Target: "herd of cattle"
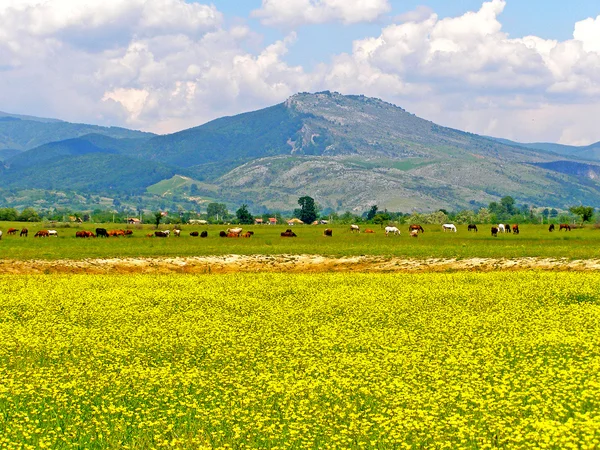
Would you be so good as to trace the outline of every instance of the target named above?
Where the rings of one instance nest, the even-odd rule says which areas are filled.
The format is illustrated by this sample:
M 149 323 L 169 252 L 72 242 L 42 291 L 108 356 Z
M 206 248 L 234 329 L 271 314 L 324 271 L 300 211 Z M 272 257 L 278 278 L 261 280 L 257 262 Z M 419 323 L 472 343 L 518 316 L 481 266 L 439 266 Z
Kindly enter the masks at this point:
M 129 236 L 133 234 L 132 230 L 126 229 L 108 230 L 104 228 L 96 228 L 95 232 L 82 230 L 76 232 L 75 238 L 85 238 Z M 254 235 L 254 231 L 248 231 L 244 233 L 242 227 L 229 228 L 225 231 L 220 231 L 219 236 L 224 237 L 235 238 L 242 237 L 249 238 Z M 499 233 L 508 233 L 519 234 L 519 225 L 499 224 L 491 227 L 491 235 L 496 238 Z M 177 228 L 171 230 L 158 230 L 153 233 L 146 234 L 147 237 L 154 237 L 165 238 L 170 237 L 171 231 L 175 237 L 181 236 L 181 230 Z M 58 230 L 44 229 L 36 232 L 35 237 L 58 237 Z M 411 237 L 418 237 L 418 234 L 425 231 L 421 225 L 417 224 L 411 224 L 408 229 Z M 386 236 L 393 235 L 401 235 L 400 230 L 394 226 L 387 226 L 384 230 Z M 199 237 L 204 238 L 208 237 L 208 231 L 193 231 L 188 234 L 193 237 Z M 453 224 L 442 224 L 442 231 L 457 232 L 457 227 Z M 281 237 L 298 237 L 290 228 L 281 233 Z M 360 225 L 351 224 L 349 231 L 353 233 L 361 233 Z M 559 230 L 571 231 L 571 226 L 568 224 L 559 224 Z M 476 224 L 468 224 L 467 231 L 479 232 Z M 28 228 L 21 228 L 19 235 L 21 237 L 27 237 L 29 232 Z M 333 237 L 333 231 L 330 227 L 324 230 L 324 236 Z M 19 230 L 15 228 L 9 228 L 6 235 L 15 235 Z M 369 234 L 375 233 L 374 229 L 367 228 L 363 232 Z M 550 224 L 548 231 L 552 233 L 555 229 L 555 224 Z M 0 229 L 0 239 L 2 239 L 3 233 Z

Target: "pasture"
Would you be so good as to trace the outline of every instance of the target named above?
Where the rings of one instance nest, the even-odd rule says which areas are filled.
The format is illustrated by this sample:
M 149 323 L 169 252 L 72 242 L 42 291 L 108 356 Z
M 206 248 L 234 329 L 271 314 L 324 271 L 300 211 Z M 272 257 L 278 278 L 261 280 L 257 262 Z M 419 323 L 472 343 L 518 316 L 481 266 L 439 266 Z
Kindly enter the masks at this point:
M 29 236 L 20 238 L 18 234 L 3 237 L 0 241 L 0 253 L 3 258 L 22 260 L 39 259 L 63 259 L 196 256 L 237 254 L 242 255 L 277 255 L 284 254 L 299 255 L 303 254 L 341 257 L 365 255 L 399 257 L 420 259 L 429 258 L 515 258 L 528 257 L 582 259 L 599 258 L 600 230 L 589 226 L 583 229 L 548 232 L 548 225 L 522 225 L 520 235 L 498 233 L 498 237 L 492 238 L 489 225 L 479 225 L 479 233 L 467 232 L 467 225 L 458 225 L 456 233 L 443 232 L 440 225 L 424 225 L 425 231 L 416 238 L 409 237 L 408 225 L 399 226 L 401 234 L 385 236 L 384 228 L 370 226 L 376 233 L 352 233 L 347 225 L 319 226 L 302 225 L 290 227 L 297 234 L 297 238 L 283 238 L 279 236 L 288 226 L 244 226 L 244 231 L 251 230 L 256 233 L 250 238 L 221 238 L 218 233 L 228 226 L 211 226 L 183 225 L 180 237 L 171 236 L 167 238 L 145 237 L 150 233 L 154 233 L 154 227 L 147 225 L 138 227 L 121 224 L 87 224 L 65 228 L 56 225 L 28 224 Z M 134 233 L 129 237 L 94 238 L 75 238 L 76 231 L 95 231 L 96 226 L 111 229 L 129 229 Z M 37 231 L 54 227 L 58 231 L 59 237 L 33 238 Z M 190 232 L 207 230 L 208 238 L 190 237 Z M 0 229 L 21 228 L 22 223 L 2 223 Z M 325 228 L 331 228 L 333 232 L 331 237 L 322 236 Z M 162 225 L 159 229 L 164 230 L 175 228 Z
M 142 275 L 0 276 L 0 447 L 5 448 L 464 448 L 600 448 L 600 273 L 528 272 L 417 274 L 260 274 L 152 276 Z

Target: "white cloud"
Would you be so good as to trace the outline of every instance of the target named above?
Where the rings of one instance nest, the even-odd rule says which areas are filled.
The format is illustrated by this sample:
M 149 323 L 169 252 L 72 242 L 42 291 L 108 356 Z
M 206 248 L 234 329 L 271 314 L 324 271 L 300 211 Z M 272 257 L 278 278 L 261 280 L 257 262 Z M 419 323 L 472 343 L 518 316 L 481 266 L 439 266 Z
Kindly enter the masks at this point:
M 317 24 L 336 21 L 348 24 L 374 21 L 382 15 L 390 11 L 391 7 L 388 0 L 263 0 L 261 8 L 252 12 L 252 16 L 260 18 L 263 24 L 290 27 L 295 27 L 307 24 Z
M 600 110 L 600 15 L 574 24 L 573 40 L 559 41 L 530 36 L 511 38 L 502 30 L 501 14 L 506 4 L 504 0 L 486 1 L 479 10 L 449 18 L 440 18 L 429 9 L 418 9 L 382 29 L 380 35 L 354 41 L 351 52 L 339 54 L 309 70 L 286 63 L 286 55 L 297 39 L 295 32 L 269 45 L 261 45 L 261 37 L 240 21 L 227 29 L 222 14 L 212 6 L 178 0 L 79 0 L 0 0 L 0 95 L 3 110 L 56 117 L 67 120 L 128 126 L 158 132 L 171 132 L 223 116 L 273 105 L 300 91 L 330 90 L 381 97 L 434 122 L 469 131 L 527 141 L 543 140 L 567 143 L 590 143 L 600 140 L 600 130 L 594 122 Z M 389 9 L 388 1 L 314 1 L 285 1 L 300 24 L 331 20 L 346 22 L 377 17 Z M 270 23 L 291 24 L 292 18 L 275 14 L 284 2 L 264 0 L 261 18 Z

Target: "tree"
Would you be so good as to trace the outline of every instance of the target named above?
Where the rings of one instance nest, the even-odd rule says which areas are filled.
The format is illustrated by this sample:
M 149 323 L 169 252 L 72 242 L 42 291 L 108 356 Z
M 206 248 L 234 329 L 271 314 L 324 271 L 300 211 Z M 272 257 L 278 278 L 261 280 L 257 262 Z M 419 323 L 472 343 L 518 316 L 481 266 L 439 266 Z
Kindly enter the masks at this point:
M 315 204 L 314 199 L 308 196 L 303 196 L 298 199 L 298 203 L 301 207 L 300 210 L 297 210 L 300 221 L 301 220 L 305 223 L 309 224 L 315 221 L 317 217 L 317 209 Z
M 209 203 L 207 207 L 207 217 L 210 219 L 223 220 L 229 214 L 225 204 L 219 203 Z
M 40 221 L 40 218 L 37 212 L 32 208 L 25 208 L 18 217 L 17 219 L 18 221 L 27 222 L 35 222 Z
M 238 220 L 240 224 L 253 224 L 254 222 L 254 218 L 250 213 L 247 208 L 247 204 L 243 204 L 236 212 L 236 215 Z
M 505 212 L 511 215 L 514 215 L 517 211 L 515 205 L 515 201 L 513 197 L 509 196 L 506 196 L 502 198 L 500 202 Z
M 593 207 L 585 206 L 574 206 L 569 208 L 569 211 L 574 214 L 580 216 L 582 220 L 582 223 L 586 222 L 590 222 L 592 218 L 594 213 L 594 209 Z
M 158 211 L 154 213 L 154 219 L 157 230 L 163 217 L 163 213 L 160 211 Z
M 378 211 L 378 207 L 377 205 L 373 205 L 367 213 L 366 219 L 369 221 L 373 220 L 375 216 L 376 216 Z

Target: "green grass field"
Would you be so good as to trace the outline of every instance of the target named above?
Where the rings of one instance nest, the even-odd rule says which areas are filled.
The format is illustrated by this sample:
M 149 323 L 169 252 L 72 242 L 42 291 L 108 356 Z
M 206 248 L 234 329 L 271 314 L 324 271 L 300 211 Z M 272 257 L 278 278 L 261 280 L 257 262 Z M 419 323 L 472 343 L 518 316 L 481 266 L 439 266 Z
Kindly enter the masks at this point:
M 145 235 L 155 230 L 150 224 L 138 227 L 115 224 L 83 225 L 67 228 L 38 224 L 28 225 L 30 232 L 29 237 L 7 236 L 6 232 L 9 227 L 21 228 L 23 223 L 1 223 L 0 228 L 6 233 L 0 242 L 0 253 L 4 259 L 81 259 L 88 258 L 192 256 L 235 254 L 245 255 L 258 254 L 272 255 L 279 254 L 318 254 L 330 256 L 347 256 L 366 255 L 414 258 L 467 258 L 480 257 L 503 258 L 536 257 L 579 259 L 600 258 L 600 229 L 589 227 L 568 232 L 548 232 L 547 225 L 522 225 L 520 235 L 500 234 L 496 239 L 490 235 L 490 225 L 481 225 L 479 233 L 468 233 L 466 225 L 458 226 L 458 233 L 444 233 L 438 225 L 425 226 L 425 232 L 415 239 L 410 237 L 406 226 L 401 226 L 401 236 L 385 236 L 383 229 L 374 226 L 375 234 L 352 234 L 347 226 L 333 226 L 333 238 L 323 237 L 324 226 L 293 226 L 298 238 L 281 238 L 280 234 L 288 226 L 245 226 L 245 230 L 255 230 L 255 235 L 248 239 L 219 238 L 218 233 L 227 226 L 201 226 L 183 225 L 181 238 L 149 238 Z M 109 229 L 128 228 L 133 229 L 134 235 L 126 238 L 92 239 L 78 239 L 74 237 L 77 230 L 95 230 L 96 226 Z M 55 228 L 59 233 L 59 238 L 33 238 L 34 233 L 41 228 Z M 205 239 L 189 237 L 189 231 L 207 230 L 210 236 Z M 161 229 L 169 228 L 163 225 Z
M 233 448 L 382 449 L 411 448 L 600 448 L 600 274 L 528 272 L 420 274 L 300 274 L 0 276 L 0 449 L 64 449 Z

